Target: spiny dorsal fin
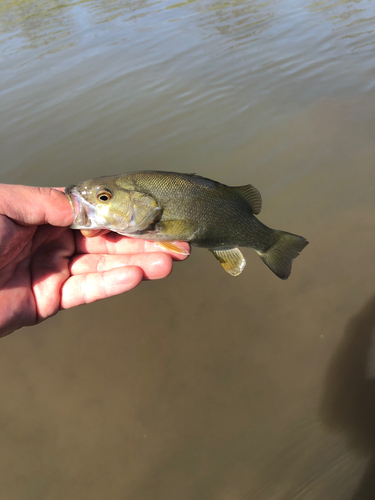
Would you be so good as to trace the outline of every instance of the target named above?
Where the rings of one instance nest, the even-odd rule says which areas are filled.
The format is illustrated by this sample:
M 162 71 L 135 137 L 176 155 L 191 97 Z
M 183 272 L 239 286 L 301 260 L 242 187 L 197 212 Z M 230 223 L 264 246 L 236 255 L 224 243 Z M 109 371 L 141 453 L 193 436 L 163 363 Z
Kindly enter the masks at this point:
M 215 257 L 220 263 L 226 272 L 233 276 L 239 275 L 243 270 L 246 264 L 246 262 L 240 250 L 236 247 L 232 248 L 209 249 L 209 250 Z
M 249 185 L 234 187 L 233 188 L 242 195 L 242 196 L 250 205 L 254 214 L 257 215 L 260 213 L 262 206 L 262 200 L 260 192 L 253 186 L 249 184 Z

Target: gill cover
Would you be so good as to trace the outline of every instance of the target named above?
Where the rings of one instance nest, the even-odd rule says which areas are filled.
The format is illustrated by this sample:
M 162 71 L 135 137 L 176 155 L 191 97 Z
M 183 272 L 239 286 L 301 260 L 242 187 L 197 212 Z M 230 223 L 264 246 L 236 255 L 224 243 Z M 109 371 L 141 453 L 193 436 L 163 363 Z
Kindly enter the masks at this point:
M 130 196 L 133 210 L 132 219 L 129 228 L 132 228 L 131 232 L 142 231 L 148 228 L 158 217 L 161 213 L 162 209 L 159 205 L 154 197 L 148 194 L 143 193 L 135 191 L 129 191 Z

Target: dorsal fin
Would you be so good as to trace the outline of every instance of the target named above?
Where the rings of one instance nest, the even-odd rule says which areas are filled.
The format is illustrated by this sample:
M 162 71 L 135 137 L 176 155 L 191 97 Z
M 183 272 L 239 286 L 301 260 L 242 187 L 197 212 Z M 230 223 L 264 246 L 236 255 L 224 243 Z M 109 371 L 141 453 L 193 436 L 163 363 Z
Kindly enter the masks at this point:
M 234 187 L 233 188 L 242 195 L 242 196 L 250 205 L 254 214 L 257 215 L 260 213 L 262 206 L 262 200 L 260 192 L 253 186 L 249 184 L 249 185 Z

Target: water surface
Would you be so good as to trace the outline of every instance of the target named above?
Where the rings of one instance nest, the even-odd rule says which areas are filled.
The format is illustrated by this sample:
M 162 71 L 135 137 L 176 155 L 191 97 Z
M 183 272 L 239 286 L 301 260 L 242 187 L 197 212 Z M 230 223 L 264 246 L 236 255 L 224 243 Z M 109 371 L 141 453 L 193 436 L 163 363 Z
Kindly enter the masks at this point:
M 1 341 L 0 488 L 6 500 L 33 499 L 225 500 L 358 499 L 375 498 L 375 432 L 373 331 L 375 324 L 374 210 L 375 100 L 374 3 L 366 0 L 306 2 L 281 1 L 120 1 L 6 0 L 0 3 L 0 181 L 38 185 L 68 185 L 91 177 L 143 169 L 159 169 L 198 173 L 232 185 L 252 183 L 263 193 L 261 220 L 269 226 L 304 235 L 311 243 L 294 264 L 291 278 L 285 283 L 276 278 L 250 249 L 244 251 L 248 266 L 238 279 L 227 276 L 208 252 L 199 248 L 164 281 L 148 282 L 120 297 L 64 312 L 37 327 L 22 330 Z

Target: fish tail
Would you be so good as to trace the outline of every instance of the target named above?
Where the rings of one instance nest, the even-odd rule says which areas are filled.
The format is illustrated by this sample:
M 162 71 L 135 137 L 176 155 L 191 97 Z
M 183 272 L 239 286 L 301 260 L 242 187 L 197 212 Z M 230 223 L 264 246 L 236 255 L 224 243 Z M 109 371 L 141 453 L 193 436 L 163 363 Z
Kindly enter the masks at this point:
M 257 251 L 258 253 L 265 264 L 281 279 L 285 280 L 289 277 L 291 270 L 292 262 L 306 246 L 308 242 L 306 239 L 300 236 L 282 231 L 274 230 L 276 242 L 264 252 Z

